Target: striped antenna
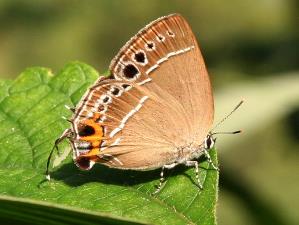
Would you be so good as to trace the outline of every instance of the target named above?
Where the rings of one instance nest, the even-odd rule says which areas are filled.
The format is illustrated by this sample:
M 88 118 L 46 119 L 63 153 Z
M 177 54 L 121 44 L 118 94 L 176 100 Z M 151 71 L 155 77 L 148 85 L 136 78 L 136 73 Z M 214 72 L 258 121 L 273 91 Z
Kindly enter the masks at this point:
M 217 123 L 211 131 L 211 133 L 216 134 L 224 133 L 222 134 L 228 133 L 232 134 L 235 133 L 239 133 L 242 131 L 228 132 L 223 132 L 213 133 L 212 131 L 214 130 L 228 118 L 244 103 L 244 100 L 241 100 L 230 113 L 225 116 L 222 120 Z

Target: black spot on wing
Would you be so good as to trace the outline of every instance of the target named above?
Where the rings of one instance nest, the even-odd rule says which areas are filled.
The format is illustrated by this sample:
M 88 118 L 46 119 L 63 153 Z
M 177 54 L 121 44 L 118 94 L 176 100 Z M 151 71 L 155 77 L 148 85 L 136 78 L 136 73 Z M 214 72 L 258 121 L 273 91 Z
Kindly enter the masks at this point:
M 78 128 L 78 132 L 79 136 L 83 137 L 84 136 L 90 136 L 94 134 L 95 134 L 95 129 L 91 126 L 84 124 L 82 126 L 81 124 Z
M 135 62 L 144 63 L 145 61 L 145 54 L 142 52 L 137 53 L 135 54 L 134 59 L 137 61 Z
M 129 65 L 126 65 L 123 71 L 124 76 L 129 79 L 132 79 L 136 77 L 139 72 L 135 65 L 131 64 L 127 64 Z

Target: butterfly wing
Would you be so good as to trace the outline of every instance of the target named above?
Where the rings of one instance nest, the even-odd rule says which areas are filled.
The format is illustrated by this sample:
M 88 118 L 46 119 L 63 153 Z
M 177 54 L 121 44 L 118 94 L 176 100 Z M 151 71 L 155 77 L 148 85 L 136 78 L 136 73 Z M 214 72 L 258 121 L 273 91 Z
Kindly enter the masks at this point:
M 173 162 L 185 153 L 178 150 L 190 144 L 201 144 L 208 132 L 213 121 L 213 98 L 208 75 L 199 48 L 192 32 L 186 21 L 180 15 L 171 15 L 157 20 L 147 26 L 129 41 L 120 51 L 110 65 L 111 74 L 110 79 L 100 79 L 83 99 L 75 117 L 74 129 L 76 134 L 75 141 L 75 158 L 80 168 L 86 161 L 99 162 L 115 168 L 137 169 L 149 169 L 159 167 Z M 85 137 L 81 135 L 86 129 L 86 125 L 91 126 L 94 132 L 89 132 Z M 112 93 L 115 89 L 119 91 L 116 95 Z M 82 147 L 79 152 L 77 145 Z
M 159 162 L 163 156 L 162 163 L 170 159 L 167 154 L 176 151 L 171 140 L 176 135 L 178 128 L 174 120 L 164 119 L 167 118 L 173 118 L 172 114 L 182 114 L 175 107 L 171 109 L 171 104 L 163 100 L 159 100 L 160 96 L 148 88 L 136 86 L 132 83 L 126 83 L 113 80 L 105 80 L 93 86 L 83 101 L 84 103 L 78 108 L 74 117 L 73 128 L 75 134 L 73 142 L 74 148 L 74 159 L 78 166 L 83 169 L 90 169 L 92 165 L 89 161 L 103 163 L 112 167 L 133 168 L 157 167 L 161 166 Z M 175 128 L 167 133 L 163 132 L 170 127 Z M 177 142 L 181 139 L 177 138 Z M 139 158 L 137 154 L 141 154 Z M 150 154 L 145 155 L 146 152 Z
M 171 103 L 180 105 L 184 112 L 187 122 L 184 120 L 178 122 L 182 126 L 189 126 L 189 132 L 184 135 L 190 137 L 195 143 L 201 143 L 210 129 L 213 122 L 214 112 L 214 108 L 213 95 L 209 78 L 202 55 L 199 48 L 195 37 L 190 27 L 184 18 L 176 13 L 159 19 L 151 23 L 135 35 L 120 51 L 112 62 L 110 66 L 111 73 L 119 80 L 133 81 L 140 86 L 153 85 L 158 86 L 158 89 L 168 93 L 167 97 L 172 96 L 176 101 Z

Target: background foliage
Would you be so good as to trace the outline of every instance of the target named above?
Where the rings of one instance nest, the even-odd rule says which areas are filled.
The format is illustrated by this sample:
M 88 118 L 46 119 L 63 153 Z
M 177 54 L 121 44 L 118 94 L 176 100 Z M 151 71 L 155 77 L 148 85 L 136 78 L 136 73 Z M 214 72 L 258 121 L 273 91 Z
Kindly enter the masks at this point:
M 247 101 L 244 106 L 219 129 L 224 130 L 243 129 L 244 133 L 240 136 L 228 137 L 219 137 L 217 145 L 219 150 L 221 167 L 220 182 L 220 197 L 218 207 L 218 224 L 297 224 L 299 220 L 297 211 L 299 207 L 298 182 L 298 135 L 299 131 L 298 78 L 298 47 L 299 39 L 298 0 L 254 0 L 231 0 L 227 2 L 216 0 L 169 1 L 119 1 L 104 1 L 48 0 L 44 1 L 28 0 L 2 0 L 0 6 L 0 78 L 5 79 L 1 86 L 4 92 L 7 84 L 27 67 L 36 66 L 44 66 L 58 71 L 69 61 L 78 60 L 88 63 L 100 71 L 106 71 L 110 60 L 127 40 L 148 22 L 160 16 L 178 11 L 188 19 L 199 41 L 214 84 L 216 99 L 216 120 L 222 117 L 243 97 Z M 16 106 L 11 112 L 19 113 Z M 1 94 L 0 99 L 6 97 Z

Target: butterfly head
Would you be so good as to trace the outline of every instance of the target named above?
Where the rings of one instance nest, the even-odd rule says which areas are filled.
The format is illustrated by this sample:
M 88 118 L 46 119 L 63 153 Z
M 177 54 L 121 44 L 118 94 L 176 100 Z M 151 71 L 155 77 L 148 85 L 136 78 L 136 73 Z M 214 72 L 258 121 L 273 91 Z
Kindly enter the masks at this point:
M 231 132 L 213 132 L 214 130 L 228 118 L 243 104 L 244 100 L 241 100 L 234 109 L 219 122 L 215 125 L 213 129 L 211 130 L 210 131 L 206 137 L 203 144 L 205 149 L 208 150 L 212 149 L 215 144 L 216 140 L 217 139 L 213 137 L 216 135 L 221 134 L 236 134 L 241 133 L 241 130 L 239 130 Z
M 214 147 L 216 140 L 216 138 L 214 138 L 212 133 L 209 133 L 205 139 L 204 142 L 204 148 L 208 150 L 212 149 Z
M 212 149 L 214 146 L 217 138 L 213 137 L 216 135 L 221 134 L 238 134 L 242 132 L 241 130 L 236 130 L 238 131 L 226 132 L 215 132 L 211 133 L 213 132 L 208 133 L 208 134 L 205 139 L 203 144 L 205 149 L 208 150 Z

